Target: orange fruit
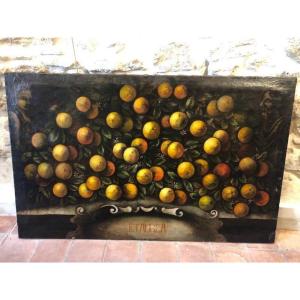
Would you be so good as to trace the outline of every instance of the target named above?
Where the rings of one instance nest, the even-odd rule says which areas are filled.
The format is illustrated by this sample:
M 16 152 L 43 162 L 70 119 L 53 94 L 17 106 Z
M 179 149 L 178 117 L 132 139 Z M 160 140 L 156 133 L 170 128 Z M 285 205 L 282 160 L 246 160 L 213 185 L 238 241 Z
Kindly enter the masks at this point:
M 62 144 L 59 144 L 55 146 L 52 151 L 52 155 L 55 160 L 59 162 L 63 162 L 68 160 L 70 155 L 69 148 L 66 146 Z
M 132 183 L 127 183 L 123 185 L 123 194 L 126 199 L 132 200 L 136 198 L 138 194 L 138 189 L 136 185 Z
M 62 198 L 66 196 L 68 192 L 67 186 L 63 183 L 58 183 L 54 184 L 52 189 L 53 195 L 59 198 Z
M 149 111 L 150 105 L 148 100 L 144 97 L 140 97 L 136 99 L 133 104 L 133 110 L 138 114 L 145 114 Z
M 87 183 L 81 183 L 79 187 L 78 192 L 81 197 L 85 199 L 91 198 L 93 195 L 93 191 L 89 190 L 86 184 Z
M 78 111 L 83 112 L 85 113 L 89 111 L 91 107 L 91 102 L 89 98 L 84 96 L 80 96 L 82 97 L 77 98 L 76 103 L 76 107 Z
M 212 190 L 216 188 L 219 184 L 219 180 L 217 176 L 216 175 L 212 173 L 207 173 L 202 179 L 202 185 L 208 190 Z
M 213 137 L 217 138 L 222 144 L 223 145 L 227 144 L 229 141 L 229 134 L 224 130 L 218 130 L 214 132 Z
M 209 165 L 207 161 L 203 159 L 198 159 L 194 162 L 195 164 L 197 169 L 201 176 L 205 175 L 209 170 Z
M 103 156 L 99 155 L 93 155 L 90 159 L 89 161 L 89 165 L 91 169 L 95 172 L 102 172 L 106 167 L 106 160 Z
M 227 113 L 232 111 L 234 107 L 234 101 L 232 97 L 227 95 L 223 95 L 225 96 L 220 97 L 217 102 L 217 108 L 220 112 Z
M 169 82 L 165 82 L 161 83 L 158 87 L 157 91 L 159 96 L 164 99 L 168 98 L 172 95 L 173 89 Z
M 127 147 L 125 143 L 116 143 L 113 147 L 113 153 L 115 157 L 119 159 L 123 159 L 123 155 L 125 150 Z
M 232 186 L 227 186 L 223 188 L 222 193 L 222 199 L 225 201 L 231 201 L 237 198 L 238 196 L 238 191 L 236 187 Z
M 160 126 L 157 122 L 153 121 L 149 121 L 145 123 L 143 127 L 143 134 L 146 139 L 153 140 L 158 138 L 160 134 Z
M 139 183 L 143 185 L 146 185 L 152 182 L 153 178 L 153 174 L 151 170 L 147 168 L 141 168 L 137 173 L 136 178 Z
M 46 162 L 43 162 L 38 165 L 37 172 L 40 177 L 44 179 L 50 179 L 53 175 L 54 172 L 53 169 L 52 165 Z
M 150 169 L 153 174 L 153 181 L 161 181 L 164 177 L 164 172 L 163 168 L 162 168 L 159 166 L 154 166 L 150 168 Z
M 194 165 L 190 162 L 182 162 L 178 165 L 177 169 L 177 173 L 180 178 L 184 179 L 188 179 L 195 175 L 195 169 Z
M 105 191 L 105 196 L 110 200 L 115 201 L 121 198 L 122 194 L 122 190 L 121 189 L 118 185 L 114 184 L 108 185 Z
M 231 172 L 231 170 L 228 164 L 224 163 L 220 163 L 216 165 L 213 172 L 218 176 L 222 178 L 228 178 L 230 176 Z
M 123 119 L 119 112 L 110 112 L 106 117 L 106 122 L 107 126 L 113 129 L 116 129 L 121 127 L 122 125 Z
M 215 202 L 214 198 L 208 195 L 206 195 L 201 197 L 200 197 L 199 201 L 199 205 L 200 209 L 204 210 L 205 211 L 209 211 L 214 208 Z
M 87 188 L 92 191 L 96 191 L 100 189 L 101 185 L 101 179 L 96 176 L 91 176 L 87 178 L 86 183 Z
M 264 206 L 268 204 L 270 200 L 270 196 L 269 193 L 268 193 L 264 191 L 258 191 L 255 197 L 254 202 L 257 206 Z
M 206 134 L 207 130 L 207 126 L 205 122 L 201 120 L 194 120 L 190 126 L 190 132 L 193 136 L 198 137 L 200 137 Z
M 269 171 L 269 165 L 265 162 L 259 162 L 258 165 L 258 171 L 256 175 L 258 177 L 263 177 L 267 175 Z
M 95 132 L 94 133 L 93 145 L 98 146 L 101 144 L 102 138 L 100 134 L 101 133 Z
M 181 100 L 186 98 L 187 96 L 187 87 L 185 85 L 181 84 L 182 85 L 177 85 L 174 90 L 174 95 L 177 99 Z
M 168 147 L 167 149 L 167 153 L 170 158 L 174 159 L 178 159 L 182 157 L 184 153 L 184 149 L 183 145 L 179 142 L 171 142 Z
M 72 118 L 70 114 L 69 113 L 61 112 L 57 114 L 56 118 L 56 122 L 57 126 L 64 129 L 66 128 L 70 128 L 72 125 Z
M 92 130 L 90 128 L 86 127 L 82 127 L 78 129 L 77 134 L 77 139 L 80 144 L 84 145 L 88 145 L 92 143 L 94 138 L 94 134 Z
M 164 203 L 172 203 L 175 199 L 175 193 L 173 189 L 169 188 L 164 188 L 160 190 L 159 197 L 160 201 Z
M 123 160 L 130 164 L 133 164 L 137 162 L 139 158 L 139 151 L 134 147 L 130 147 L 126 148 L 123 154 Z
M 242 143 L 245 144 L 250 142 L 253 136 L 253 130 L 249 127 L 241 127 L 243 128 L 239 129 L 237 136 L 238 140 Z
M 168 155 L 168 152 L 167 152 L 169 145 L 173 142 L 170 140 L 166 140 L 162 142 L 160 149 L 162 154 L 167 155 Z
M 241 159 L 239 163 L 239 169 L 244 173 L 247 175 L 252 175 L 256 172 L 257 166 L 256 161 L 250 157 L 245 157 Z
M 136 90 L 133 86 L 129 85 L 124 85 L 120 90 L 119 94 L 122 101 L 123 100 L 125 102 L 130 102 L 134 100 L 136 96 Z
M 246 199 L 253 199 L 256 195 L 257 191 L 256 187 L 252 184 L 244 184 L 241 188 L 240 192 L 242 197 Z
M 161 122 L 161 126 L 164 128 L 168 128 L 172 127 L 170 125 L 170 116 L 168 115 L 166 115 L 162 117 Z
M 133 147 L 137 148 L 140 153 L 140 154 L 144 154 L 148 149 L 148 143 L 145 139 L 141 138 L 136 138 L 132 140 L 131 145 Z
M 68 146 L 69 154 L 69 160 L 73 161 L 77 159 L 78 155 L 78 151 L 76 147 L 72 145 L 68 145 L 67 148 Z
M 56 177 L 63 180 L 67 180 L 71 178 L 73 174 L 72 166 L 70 164 L 63 162 L 59 163 L 58 163 L 55 169 L 55 173 Z
M 31 140 L 32 146 L 37 149 L 41 149 L 47 145 L 47 137 L 44 133 L 40 132 L 36 132 L 38 133 L 33 134 Z
M 236 217 L 241 217 L 239 218 L 246 217 L 248 215 L 249 211 L 249 207 L 246 203 L 242 202 L 239 202 L 235 204 L 233 208 L 233 212 Z
M 114 175 L 114 174 L 116 170 L 115 164 L 111 161 L 107 161 L 106 167 L 105 176 L 109 177 L 113 175 Z
M 238 154 L 239 158 L 250 157 L 254 155 L 255 155 L 256 151 L 255 146 L 254 146 L 250 144 L 242 144 L 239 149 L 237 153 L 237 156 Z
M 126 133 L 130 132 L 133 128 L 133 122 L 132 118 L 128 117 L 125 117 L 124 120 L 123 124 L 120 130 L 124 133 Z
M 186 204 L 187 200 L 187 195 L 184 191 L 180 190 L 175 190 L 175 198 L 177 202 L 179 205 L 183 205 Z
M 208 154 L 211 155 L 215 155 L 219 153 L 221 149 L 221 145 L 220 141 L 216 138 L 215 137 L 211 137 L 206 140 L 203 146 L 204 151 Z
M 87 119 L 92 120 L 98 117 L 99 113 L 99 106 L 97 105 L 92 105 L 91 109 L 88 111 L 87 115 Z
M 27 164 L 24 169 L 24 172 L 25 176 L 28 180 L 32 180 L 36 178 L 37 173 L 37 169 L 36 165 L 31 163 L 32 164 Z
M 182 112 L 175 112 L 171 114 L 170 119 L 170 124 L 171 128 L 175 129 L 176 130 L 181 130 L 185 128 L 187 124 L 188 120 L 186 113 Z
M 220 115 L 222 113 L 218 110 L 217 105 L 217 101 L 215 100 L 211 100 L 208 104 L 206 110 L 208 115 L 212 117 L 216 117 Z

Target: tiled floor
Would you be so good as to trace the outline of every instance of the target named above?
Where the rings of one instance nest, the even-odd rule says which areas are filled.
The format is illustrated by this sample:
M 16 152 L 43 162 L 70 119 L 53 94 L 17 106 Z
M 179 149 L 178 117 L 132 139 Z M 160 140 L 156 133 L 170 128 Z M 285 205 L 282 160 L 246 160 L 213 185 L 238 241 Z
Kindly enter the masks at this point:
M 80 240 L 20 240 L 17 235 L 16 218 L 12 217 L 0 216 L 0 262 L 113 262 L 300 262 L 300 231 L 278 230 L 275 244 L 253 244 L 209 243 L 177 242 L 124 241 Z

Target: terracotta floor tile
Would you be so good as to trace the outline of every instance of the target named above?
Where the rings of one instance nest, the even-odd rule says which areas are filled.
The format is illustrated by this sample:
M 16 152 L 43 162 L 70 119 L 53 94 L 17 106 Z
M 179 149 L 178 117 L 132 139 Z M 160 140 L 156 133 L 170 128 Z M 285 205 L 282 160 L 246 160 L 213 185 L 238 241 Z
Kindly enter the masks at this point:
M 178 244 L 179 254 L 179 261 L 182 262 L 209 262 L 213 261 L 213 257 L 209 243 L 190 243 L 182 242 L 184 243 L 179 242 Z
M 26 240 L 7 237 L 0 247 L 0 262 L 25 262 L 29 261 L 33 254 L 36 248 L 38 241 L 36 240 Z
M 247 262 L 250 260 L 249 256 L 248 249 L 245 244 L 229 243 L 211 243 L 211 248 L 213 253 L 214 261 L 219 262 L 229 262 L 227 263 L 236 262 Z
M 34 254 L 31 259 L 31 262 L 60 262 L 64 261 L 66 252 L 71 242 L 70 240 L 41 240 L 38 245 Z
M 69 249 L 68 253 L 66 257 L 66 261 L 71 262 L 97 262 L 102 261 L 104 250 L 106 243 L 106 241 L 100 240 L 74 240 L 71 245 Z
M 160 242 L 144 241 L 146 242 L 142 242 L 141 251 L 141 261 L 144 262 L 176 262 L 178 261 L 177 256 L 177 246 L 175 242 Z
M 300 250 L 295 250 L 291 249 L 293 250 L 286 250 L 282 252 L 287 262 L 295 262 L 300 263 Z
M 6 233 L 11 230 L 16 223 L 16 217 L 14 216 L 0 216 L 0 233 Z
M 279 251 L 258 250 L 253 249 L 252 248 L 249 252 L 250 260 L 252 262 L 257 262 L 274 263 L 285 262 L 286 260 L 286 259 L 283 254 Z
M 300 231 L 280 230 L 278 230 L 276 236 L 276 243 L 280 249 L 300 249 Z
M 104 257 L 104 262 L 137 262 L 139 259 L 139 242 L 133 241 L 108 241 L 106 247 Z

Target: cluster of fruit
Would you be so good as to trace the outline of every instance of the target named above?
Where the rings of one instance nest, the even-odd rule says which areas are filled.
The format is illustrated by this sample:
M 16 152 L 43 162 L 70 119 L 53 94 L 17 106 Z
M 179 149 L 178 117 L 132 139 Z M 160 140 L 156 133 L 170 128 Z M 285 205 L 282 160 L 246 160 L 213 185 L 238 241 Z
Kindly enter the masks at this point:
M 96 149 L 101 145 L 109 142 L 111 147 L 111 153 L 94 154 L 90 156 L 88 162 L 90 174 L 79 184 L 76 193 L 83 199 L 89 199 L 98 191 L 103 189 L 103 195 L 109 200 L 114 201 L 124 199 L 130 200 L 138 198 L 140 189 L 151 185 L 152 188 L 147 190 L 149 196 L 157 197 L 164 203 L 176 203 L 182 205 L 188 203 L 190 198 L 195 199 L 202 210 L 210 211 L 216 204 L 215 190 L 219 193 L 221 202 L 229 204 L 234 215 L 238 217 L 243 217 L 249 214 L 249 207 L 253 203 L 257 206 L 266 206 L 270 200 L 270 196 L 268 192 L 257 187 L 253 178 L 264 178 L 269 172 L 269 164 L 265 161 L 255 159 L 255 148 L 251 142 L 254 136 L 254 130 L 248 126 L 239 126 L 232 137 L 232 131 L 212 128 L 209 121 L 232 117 L 235 104 L 233 97 L 224 95 L 205 104 L 205 113 L 195 113 L 192 117 L 183 109 L 175 111 L 158 117 L 148 116 L 154 107 L 166 102 L 195 102 L 194 97 L 188 97 L 188 89 L 185 85 L 181 84 L 173 88 L 169 82 L 164 82 L 158 85 L 157 92 L 160 101 L 153 102 L 144 97 L 137 97 L 137 89 L 131 85 L 123 85 L 119 91 L 119 99 L 120 103 L 127 105 L 131 111 L 131 115 L 124 116 L 122 110 L 105 112 L 105 127 L 113 132 L 120 132 L 125 135 L 131 133 L 132 139 L 128 142 L 116 140 L 103 140 L 103 135 L 89 126 L 76 126 L 71 114 L 67 112 L 57 112 L 55 121 L 57 127 L 76 136 L 76 140 L 80 145 Z M 68 182 L 75 173 L 72 164 L 80 160 L 78 148 L 74 143 L 70 145 L 59 143 L 51 148 L 53 162 L 30 163 L 26 165 L 24 170 L 26 177 L 30 180 L 37 180 L 41 185 L 51 179 L 52 194 L 59 199 L 68 196 Z M 75 102 L 76 110 L 90 122 L 100 118 L 101 103 L 93 103 L 87 96 L 80 96 Z M 31 144 L 37 151 L 49 146 L 46 134 L 42 132 L 37 132 L 32 135 Z M 233 143 L 238 144 L 237 154 L 239 158 L 237 166 L 233 166 L 230 160 L 225 161 L 212 162 L 211 158 L 227 156 L 232 150 Z M 118 169 L 122 161 L 128 171 L 132 165 L 134 177 L 126 178 L 121 182 L 118 177 Z M 233 172 L 245 177 L 245 182 L 241 184 L 232 182 Z M 141 117 L 142 127 L 137 130 L 133 116 Z M 142 163 L 146 157 L 150 157 L 152 165 Z M 108 185 L 103 182 L 106 177 L 114 178 Z M 191 149 L 197 149 L 196 153 L 192 159 L 189 153 Z M 163 163 L 155 163 L 157 158 L 162 158 Z M 188 181 L 193 181 L 194 185 L 189 184 Z M 178 183 L 180 188 L 175 188 Z

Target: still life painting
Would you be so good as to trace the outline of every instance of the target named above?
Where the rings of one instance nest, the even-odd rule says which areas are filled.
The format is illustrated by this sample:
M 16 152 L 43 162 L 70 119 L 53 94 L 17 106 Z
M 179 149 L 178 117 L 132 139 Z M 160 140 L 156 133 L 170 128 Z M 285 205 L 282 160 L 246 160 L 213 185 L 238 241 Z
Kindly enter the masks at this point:
M 296 82 L 294 78 L 169 76 L 113 75 L 66 75 L 6 73 L 6 85 L 13 159 L 14 175 L 19 234 L 21 238 L 139 239 L 154 240 L 253 242 L 273 242 L 276 228 L 287 143 Z

